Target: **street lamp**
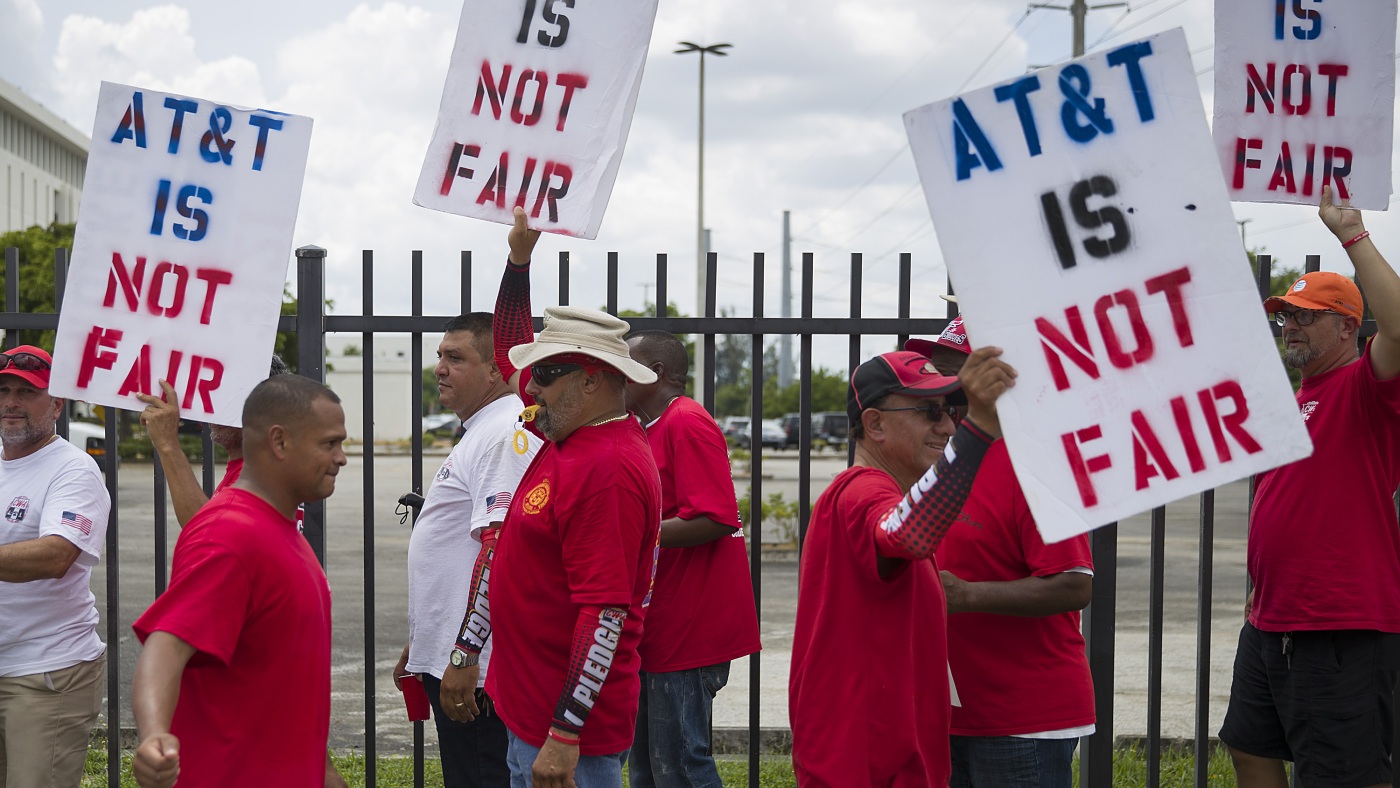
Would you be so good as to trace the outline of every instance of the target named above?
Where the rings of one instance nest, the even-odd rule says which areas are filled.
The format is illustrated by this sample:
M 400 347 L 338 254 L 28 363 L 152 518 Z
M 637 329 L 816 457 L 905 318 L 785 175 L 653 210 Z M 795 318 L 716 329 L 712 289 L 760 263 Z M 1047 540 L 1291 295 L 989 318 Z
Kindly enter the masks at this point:
M 704 111 L 705 55 L 728 56 L 726 50 L 733 46 L 727 42 L 705 46 L 682 40 L 676 54 L 684 54 L 695 52 L 699 54 L 698 171 L 697 210 L 697 316 L 704 316 L 706 284 L 706 244 L 704 218 Z M 703 383 L 705 375 L 703 351 L 697 346 L 695 365 L 696 398 L 703 402 Z

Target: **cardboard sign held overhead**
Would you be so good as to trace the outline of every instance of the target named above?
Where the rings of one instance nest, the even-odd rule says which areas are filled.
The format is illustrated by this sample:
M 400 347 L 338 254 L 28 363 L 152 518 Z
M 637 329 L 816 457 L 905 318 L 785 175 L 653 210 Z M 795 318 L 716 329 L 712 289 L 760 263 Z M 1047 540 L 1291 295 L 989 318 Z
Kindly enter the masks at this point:
M 103 82 L 100 92 L 78 226 L 55 344 L 51 393 L 136 411 L 144 407 L 134 394 L 162 394 L 157 380 L 168 379 L 180 395 L 180 408 L 190 419 L 240 426 L 243 401 L 268 373 L 310 141 L 312 119 L 263 109 L 247 110 L 205 100 Z
M 1317 204 L 1322 185 L 1334 184 L 1337 200 L 1349 199 L 1355 207 L 1386 210 L 1391 193 L 1392 134 L 1395 96 L 1396 0 L 1242 2 L 1238 0 L 1215 0 L 1215 50 L 1214 139 L 1232 201 Z
M 1016 472 L 1044 539 L 1054 542 L 1185 496 L 1306 456 L 1312 449 L 1251 277 L 1215 160 L 1184 36 L 1176 30 L 908 112 L 904 117 L 922 183 L 972 345 L 998 345 L 1020 377 L 998 404 L 1001 422 Z
M 465 0 L 436 126 L 413 197 L 415 205 L 511 225 L 514 207 L 525 207 L 532 228 L 591 239 L 598 233 L 622 157 L 640 85 L 658 1 L 576 4 L 570 0 Z

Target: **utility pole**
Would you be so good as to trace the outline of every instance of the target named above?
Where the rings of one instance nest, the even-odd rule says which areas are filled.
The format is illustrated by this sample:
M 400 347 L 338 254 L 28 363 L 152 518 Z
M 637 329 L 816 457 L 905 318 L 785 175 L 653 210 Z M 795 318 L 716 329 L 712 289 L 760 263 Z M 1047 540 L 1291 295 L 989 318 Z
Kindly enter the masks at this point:
M 1125 2 L 1107 3 L 1088 6 L 1086 0 L 1071 0 L 1071 5 L 1067 6 L 1045 3 L 1033 3 L 1029 7 L 1033 9 L 1048 9 L 1070 11 L 1073 21 L 1072 57 L 1077 58 L 1085 54 L 1085 22 L 1088 11 L 1116 7 L 1125 7 L 1129 4 Z
M 781 317 L 788 318 L 792 316 L 791 248 L 790 211 L 784 210 L 783 215 L 782 266 L 782 292 Z M 780 336 L 779 380 L 779 388 L 783 389 L 791 384 L 794 376 L 792 352 L 792 336 L 785 333 Z

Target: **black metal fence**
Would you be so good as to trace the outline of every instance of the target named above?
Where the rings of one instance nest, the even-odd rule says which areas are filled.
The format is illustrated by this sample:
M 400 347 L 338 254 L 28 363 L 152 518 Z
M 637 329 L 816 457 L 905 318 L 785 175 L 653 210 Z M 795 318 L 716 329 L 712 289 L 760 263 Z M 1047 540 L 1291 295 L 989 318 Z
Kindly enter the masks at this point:
M 865 269 L 861 254 L 849 256 L 849 314 L 842 318 L 814 317 L 814 257 L 805 253 L 800 262 L 799 317 L 784 318 L 765 315 L 765 255 L 753 255 L 752 317 L 716 317 L 717 259 L 709 254 L 704 316 L 689 318 L 653 317 L 628 318 L 636 329 L 656 328 L 703 337 L 697 347 L 710 374 L 697 383 L 701 401 L 713 411 L 717 336 L 749 336 L 753 363 L 751 413 L 762 414 L 764 403 L 763 351 L 766 339 L 781 335 L 797 336 L 801 409 L 798 470 L 799 535 L 804 533 L 810 515 L 813 337 L 846 337 L 850 369 L 861 361 L 861 337 L 887 334 L 901 343 L 910 335 L 936 336 L 955 313 L 950 304 L 944 317 L 913 317 L 912 290 L 913 259 L 907 253 L 899 256 L 894 316 L 863 315 Z M 364 753 L 369 764 L 377 762 L 376 685 L 389 677 L 377 675 L 374 600 L 376 596 L 374 512 L 384 508 L 375 484 L 374 367 L 376 334 L 409 333 L 415 372 L 421 372 L 423 334 L 437 334 L 448 315 L 423 315 L 424 263 L 420 252 L 411 256 L 411 314 L 374 315 L 374 254 L 366 250 L 361 257 L 363 315 L 325 314 L 325 250 L 313 246 L 297 250 L 297 313 L 280 319 L 279 330 L 296 333 L 300 374 L 324 381 L 325 336 L 330 333 L 359 334 L 363 358 L 363 435 Z M 1097 701 L 1097 732 L 1081 742 L 1081 786 L 1112 786 L 1119 537 L 1119 526 L 1113 523 L 1091 534 L 1096 570 L 1092 602 L 1083 619 Z M 1206 786 L 1213 731 L 1209 729 L 1211 638 L 1215 525 L 1214 491 L 1199 496 L 1195 717 L 1194 729 L 1195 785 Z M 1145 749 L 1149 787 L 1160 782 L 1166 513 L 1164 507 L 1151 513 L 1147 619 L 1148 636 Z M 119 605 L 123 581 L 117 537 L 124 526 L 122 501 L 118 499 L 117 420 L 114 410 L 106 410 L 106 475 L 113 506 L 107 537 L 105 622 L 109 650 L 125 636 Z M 5 310 L 0 315 L 0 328 L 7 329 L 7 348 L 17 344 L 13 329 L 55 329 L 58 315 L 20 312 L 18 250 L 5 250 Z M 764 447 L 754 441 L 749 514 L 752 582 L 757 604 L 762 605 Z M 749 660 L 748 785 L 759 785 L 761 652 Z M 153 484 L 155 593 L 165 590 L 168 548 L 164 478 L 157 463 Z M 130 701 L 120 659 L 109 658 L 107 720 L 114 733 Z M 318 503 L 306 506 L 305 534 L 324 564 L 327 555 L 325 506 Z M 472 294 L 472 255 L 461 253 L 461 311 L 491 306 L 495 292 Z M 607 257 L 606 308 L 618 312 L 619 255 Z M 411 443 L 413 488 L 422 489 L 423 437 L 415 419 Z M 119 785 L 122 736 L 107 736 L 109 785 Z M 668 260 L 658 254 L 655 267 L 656 304 L 668 304 Z M 569 303 L 570 258 L 561 252 L 558 269 L 559 302 Z M 414 744 L 417 784 L 422 785 L 423 723 L 415 723 Z M 54 263 L 60 304 L 67 270 L 67 250 L 59 250 Z M 213 452 L 205 431 L 204 485 L 208 491 L 214 486 Z M 1268 293 L 1270 259 L 1261 255 L 1258 278 L 1261 293 Z M 422 414 L 422 392 L 414 375 L 412 413 Z M 376 785 L 374 768 L 367 769 L 367 786 Z M 1364 334 L 1374 333 L 1374 322 L 1366 321 Z M 1309 270 L 1317 269 L 1317 257 L 1309 257 Z

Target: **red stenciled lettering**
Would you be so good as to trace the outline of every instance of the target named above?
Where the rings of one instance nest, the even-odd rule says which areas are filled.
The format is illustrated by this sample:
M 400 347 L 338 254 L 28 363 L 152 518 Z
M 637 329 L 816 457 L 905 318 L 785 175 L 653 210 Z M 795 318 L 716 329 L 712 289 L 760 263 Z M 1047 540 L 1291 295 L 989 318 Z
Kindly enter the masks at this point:
M 1136 294 L 1128 288 L 1100 298 L 1095 303 L 1096 322 L 1103 337 L 1110 362 L 1117 368 L 1126 369 L 1150 359 L 1154 353 L 1154 342 L 1143 318 Z M 1136 346 L 1131 354 L 1124 351 L 1120 337 L 1108 314 L 1115 305 L 1126 309 Z
M 86 340 L 78 374 L 77 384 L 79 388 L 87 388 L 96 369 L 111 370 L 118 356 L 104 349 L 116 347 L 122 338 L 123 332 L 117 329 L 108 329 L 95 325 L 90 331 Z
M 1336 101 L 1337 83 L 1340 78 L 1348 75 L 1349 69 L 1348 65 L 1324 63 L 1317 66 L 1318 74 L 1328 78 L 1327 99 L 1327 117 L 1335 116 L 1336 108 Z
M 493 74 L 489 60 L 483 60 L 481 67 L 476 94 L 471 113 L 479 116 L 484 99 L 489 99 L 491 110 L 495 119 L 500 120 L 503 106 L 503 98 L 507 93 L 513 66 L 509 64 L 504 64 L 498 81 Z
M 570 109 L 574 91 L 578 89 L 587 88 L 588 80 L 584 74 L 566 73 L 557 74 L 555 78 L 557 84 L 564 88 L 564 93 L 561 103 L 556 130 L 560 132 L 564 131 L 567 117 Z
M 1220 463 L 1230 462 L 1232 455 L 1225 436 L 1227 432 L 1248 455 L 1262 451 L 1262 446 L 1243 426 L 1249 415 L 1247 402 L 1241 386 L 1236 381 L 1228 380 L 1199 392 L 1198 396 Z M 1230 413 L 1222 415 L 1217 406 L 1217 401 L 1229 400 L 1234 407 Z
M 1091 474 L 1105 470 L 1113 465 L 1111 459 L 1106 453 L 1085 459 L 1081 450 L 1081 444 L 1102 438 L 1102 431 L 1100 425 L 1094 425 L 1061 436 L 1063 446 L 1074 477 L 1083 505 L 1087 508 L 1097 505 L 1097 495 L 1092 482 Z
M 506 188 L 506 180 L 508 176 L 509 151 L 502 151 L 499 158 L 497 167 L 493 170 L 484 186 L 475 201 L 479 205 L 493 202 L 497 208 L 501 209 L 505 208 Z
M 474 159 L 478 157 L 481 149 L 479 145 L 465 145 L 461 143 L 454 143 L 440 189 L 440 196 L 447 196 L 450 192 L 454 179 L 459 177 L 470 180 L 474 175 L 474 170 L 465 166 L 459 166 L 462 158 L 466 157 Z
M 545 96 L 549 83 L 547 72 L 526 69 L 521 72 L 517 82 L 511 110 L 511 120 L 515 123 L 529 127 L 535 125 L 542 117 Z M 536 83 L 537 87 L 533 105 L 528 114 L 522 111 L 523 102 L 527 84 L 532 81 Z
M 1205 464 L 1190 416 L 1185 397 L 1177 396 L 1170 401 L 1173 418 L 1186 453 L 1191 473 L 1197 473 L 1205 469 Z
M 112 261 L 106 292 L 104 297 L 103 306 L 109 308 L 114 307 L 118 285 L 130 311 L 135 313 L 138 309 L 144 278 L 146 256 L 137 256 L 133 271 L 128 269 L 119 252 L 113 252 Z
M 1099 379 L 1099 372 L 1090 347 L 1086 328 L 1078 306 L 1072 306 L 1065 310 L 1066 321 L 1073 340 L 1066 338 L 1059 328 L 1043 317 L 1036 319 L 1035 324 L 1041 338 L 1041 343 L 1058 392 L 1068 389 L 1070 384 L 1062 358 L 1067 358 L 1093 379 Z
M 210 268 L 198 268 L 196 272 L 196 278 L 206 283 L 206 290 L 201 312 L 200 322 L 204 325 L 210 324 L 216 291 L 219 286 L 231 283 L 233 276 L 232 272 L 220 269 Z
M 1311 71 L 1307 66 L 1298 64 L 1290 64 L 1284 68 L 1282 76 L 1282 91 L 1280 103 L 1282 107 L 1284 115 L 1308 115 L 1311 105 L 1311 86 L 1312 78 Z M 1292 100 L 1294 95 L 1295 76 L 1301 76 L 1299 91 L 1300 96 L 1296 102 Z
M 1352 152 L 1348 148 L 1340 146 L 1324 146 L 1324 166 L 1323 185 L 1334 185 L 1339 201 L 1349 199 L 1349 195 L 1345 179 L 1351 172 L 1352 164 Z
M 1246 114 L 1255 112 L 1256 96 L 1261 99 L 1265 109 L 1270 114 L 1274 114 L 1274 88 L 1276 72 L 1276 63 L 1267 63 L 1266 68 L 1266 76 L 1262 80 L 1254 64 L 1246 64 Z
M 159 317 L 176 318 L 182 310 L 189 271 L 185 266 L 164 261 L 156 265 L 152 275 L 152 284 L 148 291 L 147 303 L 150 313 Z M 160 306 L 165 285 L 172 275 L 174 279 L 174 291 L 169 307 Z
M 194 355 L 191 358 L 189 375 L 181 407 L 188 410 L 192 406 L 197 392 L 199 396 L 204 413 L 213 413 L 212 393 L 221 384 L 224 367 L 222 363 L 215 359 Z M 209 377 L 203 377 L 207 370 Z
M 1133 434 L 1133 446 L 1136 486 L 1137 490 L 1145 489 L 1150 479 L 1160 474 L 1168 482 L 1180 476 L 1155 431 L 1140 410 L 1134 410 L 1130 417 Z
M 1154 295 L 1160 293 L 1165 294 L 1173 321 L 1173 325 L 1181 347 L 1186 348 L 1194 344 L 1190 321 L 1186 311 L 1182 290 L 1185 284 L 1191 282 L 1191 274 L 1188 267 L 1183 267 L 1149 279 L 1145 283 L 1147 294 Z
M 1262 150 L 1263 144 L 1262 139 L 1252 138 L 1237 138 L 1236 147 L 1235 166 L 1232 181 L 1232 189 L 1244 189 L 1245 169 L 1261 169 L 1261 160 L 1248 157 L 1248 150 Z
M 152 369 L 150 361 L 150 346 L 148 344 L 142 346 L 126 377 L 117 392 L 119 396 L 126 396 L 135 392 L 146 394 L 151 394 L 150 378 Z

